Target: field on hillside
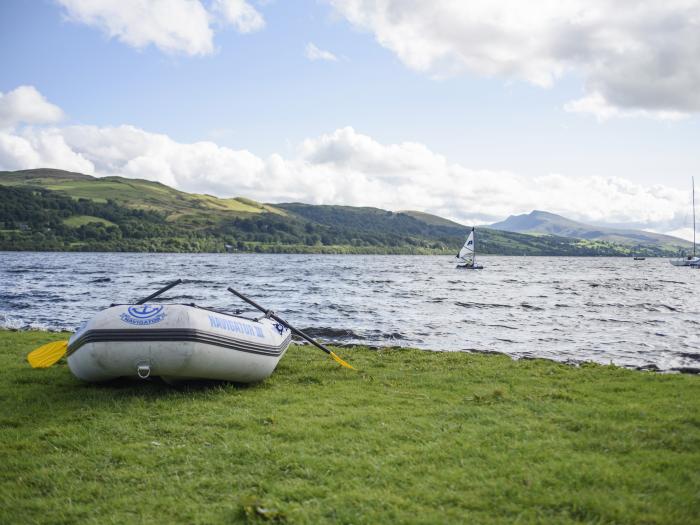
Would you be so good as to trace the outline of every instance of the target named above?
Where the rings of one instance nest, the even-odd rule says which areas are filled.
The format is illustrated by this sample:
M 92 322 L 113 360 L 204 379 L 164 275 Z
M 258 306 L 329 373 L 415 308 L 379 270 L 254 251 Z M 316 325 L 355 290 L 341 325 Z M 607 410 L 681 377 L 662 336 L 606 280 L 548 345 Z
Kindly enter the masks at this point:
M 503 356 L 399 350 L 338 349 L 338 353 L 360 369 L 356 373 L 341 368 L 313 347 L 292 347 L 272 376 L 261 384 L 246 387 L 227 384 L 199 385 L 176 389 L 157 382 L 118 381 L 102 385 L 83 384 L 73 378 L 64 362 L 47 370 L 31 370 L 24 360 L 28 351 L 49 340 L 63 338 L 66 334 L 0 331 L 0 395 L 4 409 L 0 415 L 0 522 L 5 523 L 432 523 L 697 523 L 700 519 L 700 377 L 657 374 L 596 365 L 574 367 L 541 360 L 513 361 Z

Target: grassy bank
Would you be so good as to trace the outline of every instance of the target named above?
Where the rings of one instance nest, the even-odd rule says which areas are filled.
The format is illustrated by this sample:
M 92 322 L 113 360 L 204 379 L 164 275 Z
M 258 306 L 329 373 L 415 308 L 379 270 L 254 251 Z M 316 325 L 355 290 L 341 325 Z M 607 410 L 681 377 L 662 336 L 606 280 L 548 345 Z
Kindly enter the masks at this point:
M 698 523 L 700 514 L 700 377 L 647 373 L 595 365 L 576 368 L 539 360 L 511 361 L 507 357 L 398 350 L 342 350 L 338 352 L 362 370 L 359 374 L 342 369 L 312 347 L 292 347 L 270 379 L 251 388 L 229 385 L 176 389 L 157 383 L 123 381 L 97 386 L 77 382 L 63 363 L 48 370 L 31 370 L 23 359 L 29 350 L 61 334 L 0 332 L 0 523 L 127 523 L 131 522 L 418 523 Z

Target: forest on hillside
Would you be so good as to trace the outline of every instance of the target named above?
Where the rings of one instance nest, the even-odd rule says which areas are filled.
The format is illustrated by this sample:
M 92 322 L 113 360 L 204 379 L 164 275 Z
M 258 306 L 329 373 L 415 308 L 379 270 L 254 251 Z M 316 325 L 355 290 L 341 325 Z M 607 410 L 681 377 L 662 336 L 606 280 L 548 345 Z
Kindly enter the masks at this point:
M 94 199 L 78 198 L 40 187 L 0 185 L 0 250 L 49 251 L 243 252 L 300 253 L 452 254 L 459 250 L 467 229 L 455 224 L 430 224 L 407 214 L 377 209 L 340 206 L 318 206 L 303 204 L 281 204 L 275 206 L 287 213 L 219 213 L 197 226 L 174 219 L 158 208 L 129 207 L 108 198 Z M 628 247 L 608 242 L 591 241 L 551 236 L 535 236 L 480 228 L 478 232 L 478 250 L 484 254 L 517 255 L 639 255 L 654 256 L 669 255 L 661 247 L 649 246 Z
M 419 253 L 450 250 L 459 242 L 457 238 L 432 240 L 413 236 L 323 225 L 295 217 L 265 213 L 236 216 L 196 229 L 167 219 L 165 214 L 157 211 L 128 208 L 110 200 L 103 203 L 85 199 L 74 199 L 59 193 L 39 188 L 0 186 L 0 250 L 97 251 L 176 251 L 193 252 L 254 251 L 297 251 L 304 252 L 323 251 L 324 247 L 345 247 L 334 251 L 365 253 Z

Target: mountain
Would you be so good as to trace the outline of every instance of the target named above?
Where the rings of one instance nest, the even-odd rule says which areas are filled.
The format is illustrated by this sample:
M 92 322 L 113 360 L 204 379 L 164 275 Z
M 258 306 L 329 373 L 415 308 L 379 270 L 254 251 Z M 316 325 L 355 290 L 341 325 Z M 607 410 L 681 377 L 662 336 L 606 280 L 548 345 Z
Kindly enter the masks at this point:
M 289 253 L 355 253 L 454 254 L 464 241 L 467 227 L 431 214 L 414 211 L 393 212 L 376 208 L 293 203 L 265 204 L 241 197 L 224 199 L 206 195 L 183 192 L 157 182 L 119 177 L 98 178 L 83 174 L 51 169 L 0 172 L 0 250 L 211 252 L 231 251 Z M 575 239 L 557 235 L 534 235 L 484 228 L 478 230 L 478 253 L 512 255 L 630 255 L 632 247 L 605 240 L 579 238 Z M 650 256 L 672 254 L 661 246 L 649 244 L 633 252 Z
M 562 237 L 598 241 L 604 241 L 629 246 L 661 246 L 671 250 L 687 249 L 692 246 L 689 242 L 675 237 L 639 230 L 594 226 L 574 221 L 553 213 L 536 210 L 528 214 L 516 215 L 509 216 L 506 220 L 489 225 L 488 228 L 504 231 L 537 235 L 554 235 Z

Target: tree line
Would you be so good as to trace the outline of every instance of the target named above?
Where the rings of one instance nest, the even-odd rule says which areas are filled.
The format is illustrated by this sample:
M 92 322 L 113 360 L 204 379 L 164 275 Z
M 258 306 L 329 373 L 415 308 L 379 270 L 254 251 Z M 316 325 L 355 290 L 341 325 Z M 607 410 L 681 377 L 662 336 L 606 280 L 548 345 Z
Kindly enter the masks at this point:
M 456 253 L 466 237 L 466 229 L 455 225 L 429 224 L 407 214 L 369 208 L 296 204 L 279 205 L 289 214 L 261 213 L 236 215 L 222 219 L 214 215 L 200 224 L 188 223 L 186 217 L 171 222 L 163 211 L 148 209 L 133 209 L 108 198 L 103 202 L 82 198 L 75 198 L 43 188 L 0 186 L 0 250 L 57 251 L 140 251 L 163 252 L 216 252 L 231 251 L 269 253 L 394 253 L 401 254 Z M 662 248 L 654 246 L 625 247 L 613 243 L 597 242 L 550 236 L 535 236 L 485 229 L 480 229 L 478 237 L 478 252 L 484 254 L 519 255 L 669 255 Z

